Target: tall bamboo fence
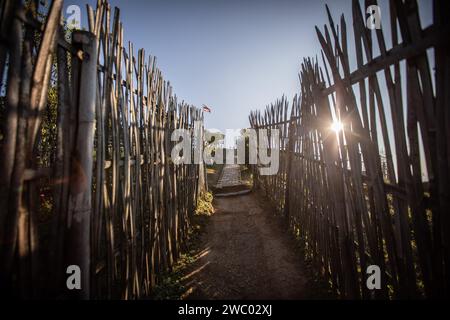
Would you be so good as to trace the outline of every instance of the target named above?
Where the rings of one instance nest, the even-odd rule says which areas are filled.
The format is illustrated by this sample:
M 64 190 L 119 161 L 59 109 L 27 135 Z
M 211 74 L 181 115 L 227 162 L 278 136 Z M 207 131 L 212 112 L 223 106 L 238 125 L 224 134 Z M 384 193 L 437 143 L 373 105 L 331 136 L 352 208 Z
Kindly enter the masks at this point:
M 301 91 L 289 108 L 285 98 L 269 106 L 264 112 L 256 111 L 250 114 L 251 127 L 258 129 L 280 129 L 280 172 L 274 176 L 257 176 L 257 183 L 271 198 L 279 213 L 286 218 L 292 231 L 303 243 L 306 256 L 334 291 L 343 298 L 439 298 L 449 296 L 450 288 L 450 80 L 449 20 L 450 2 L 433 0 L 434 23 L 425 29 L 421 27 L 418 4 L 415 0 L 389 0 L 389 16 L 382 17 L 385 22 L 390 19 L 391 29 L 382 28 L 373 32 L 366 27 L 365 11 L 356 0 L 353 4 L 354 51 L 349 53 L 347 24 L 343 15 L 337 25 L 327 7 L 329 23 L 323 29 L 315 28 L 323 51 L 319 58 L 303 60 L 300 74 Z M 366 284 L 368 278 L 367 269 L 371 265 L 378 265 L 383 273 L 381 290 L 369 290 Z M 356 59 L 356 70 L 350 70 L 351 57 Z M 365 7 L 376 5 L 377 1 L 365 1 Z M 389 47 L 385 38 L 389 31 L 392 42 Z
M 39 1 L 3 0 L 0 6 L 0 76 L 2 90 L 0 94 L 1 139 L 0 182 L 0 263 L 1 273 L 0 290 L 2 295 L 29 298 L 56 297 L 134 299 L 150 296 L 161 272 L 169 270 L 179 257 L 189 233 L 190 219 L 195 207 L 202 174 L 200 166 L 193 164 L 174 165 L 171 158 L 172 146 L 171 135 L 174 129 L 187 129 L 193 134 L 195 121 L 204 121 L 201 110 L 179 101 L 156 65 L 156 58 L 147 56 L 143 48 L 136 53 L 132 43 L 125 44 L 119 8 L 112 9 L 107 1 L 99 0 L 96 9 L 87 6 L 89 30 L 68 32 L 61 22 L 62 0 L 52 0 L 47 8 Z M 76 264 L 81 270 L 81 290 L 67 290 L 67 267 Z

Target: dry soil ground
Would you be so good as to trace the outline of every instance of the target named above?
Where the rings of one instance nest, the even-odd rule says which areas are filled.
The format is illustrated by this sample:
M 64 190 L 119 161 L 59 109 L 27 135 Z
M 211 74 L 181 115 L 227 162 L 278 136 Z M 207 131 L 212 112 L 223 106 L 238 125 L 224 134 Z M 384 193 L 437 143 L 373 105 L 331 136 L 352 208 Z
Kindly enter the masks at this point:
M 234 300 L 263 299 L 283 299 L 290 300 L 311 298 L 303 261 L 296 248 L 295 243 L 286 230 L 273 215 L 269 204 L 263 198 L 253 193 L 245 196 L 225 198 L 219 198 L 215 200 L 216 213 L 211 218 L 201 238 L 201 245 L 197 259 L 186 271 L 183 278 L 183 284 L 189 289 L 183 298 L 190 299 L 230 299 Z

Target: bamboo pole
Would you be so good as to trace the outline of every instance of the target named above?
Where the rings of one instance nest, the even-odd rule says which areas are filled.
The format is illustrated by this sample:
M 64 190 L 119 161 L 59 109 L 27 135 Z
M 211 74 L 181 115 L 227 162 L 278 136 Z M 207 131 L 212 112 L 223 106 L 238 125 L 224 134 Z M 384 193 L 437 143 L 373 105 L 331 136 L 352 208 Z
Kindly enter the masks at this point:
M 96 109 L 97 75 L 97 50 L 95 36 L 91 33 L 83 31 L 75 31 L 73 35 L 73 42 L 75 47 L 83 51 L 83 61 L 79 70 L 79 82 L 78 127 L 76 141 L 76 145 L 72 160 L 72 171 L 69 202 L 68 227 L 68 242 L 66 256 L 66 265 L 78 265 L 82 271 L 81 284 L 81 290 L 74 293 L 75 297 L 82 299 L 89 299 L 90 295 L 91 252 L 90 241 L 91 237 L 90 228 L 92 209 L 92 194 L 93 150 Z

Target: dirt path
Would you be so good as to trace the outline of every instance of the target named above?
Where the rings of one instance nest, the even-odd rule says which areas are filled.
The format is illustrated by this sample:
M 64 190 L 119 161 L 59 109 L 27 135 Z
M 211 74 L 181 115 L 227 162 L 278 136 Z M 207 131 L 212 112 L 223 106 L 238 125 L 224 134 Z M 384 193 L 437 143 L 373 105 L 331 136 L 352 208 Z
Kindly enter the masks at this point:
M 226 198 L 220 198 L 215 200 L 216 213 L 209 222 L 203 235 L 201 251 L 197 259 L 184 278 L 184 284 L 190 289 L 185 298 L 190 299 L 234 299 L 238 300 L 259 299 L 308 299 L 308 294 L 302 261 L 295 249 L 293 241 L 275 217 L 268 211 L 270 207 L 266 201 L 253 193 L 245 196 Z

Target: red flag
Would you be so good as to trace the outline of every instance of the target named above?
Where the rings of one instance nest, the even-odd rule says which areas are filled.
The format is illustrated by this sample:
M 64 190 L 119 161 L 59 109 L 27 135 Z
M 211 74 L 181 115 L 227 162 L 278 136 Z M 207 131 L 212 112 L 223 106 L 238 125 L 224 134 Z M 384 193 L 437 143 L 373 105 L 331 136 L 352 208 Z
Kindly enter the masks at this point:
M 209 113 L 213 112 L 212 111 L 211 108 L 207 107 L 209 106 L 203 105 L 203 111 Z

